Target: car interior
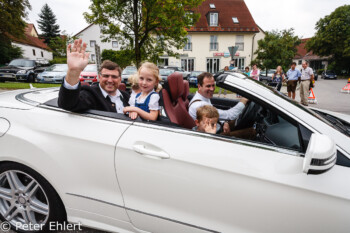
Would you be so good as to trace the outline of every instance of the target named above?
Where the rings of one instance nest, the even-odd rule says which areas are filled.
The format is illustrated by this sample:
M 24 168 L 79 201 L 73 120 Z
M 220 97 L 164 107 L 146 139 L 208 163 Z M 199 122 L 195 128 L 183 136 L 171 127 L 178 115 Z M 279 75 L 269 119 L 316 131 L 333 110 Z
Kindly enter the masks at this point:
M 250 100 L 245 107 L 240 115 L 236 120 L 234 126 L 231 130 L 234 131 L 248 129 L 254 129 L 255 134 L 252 140 L 265 144 L 281 147 L 305 153 L 308 141 L 303 139 L 300 128 L 301 126 L 295 121 L 273 109 L 266 104 L 259 102 L 260 100 L 248 95 L 240 90 L 236 90 L 229 86 L 224 84 L 224 80 L 227 74 L 223 74 L 216 82 L 218 86 L 227 90 L 238 94 Z M 153 124 L 164 125 L 170 127 L 176 127 L 185 128 L 191 130 L 195 126 L 195 122 L 190 116 L 188 112 L 188 105 L 194 94 L 189 94 L 189 86 L 188 81 L 184 80 L 181 74 L 176 72 L 168 77 L 168 81 L 164 84 L 160 94 L 160 105 L 162 109 L 157 121 L 147 121 L 147 123 Z M 211 102 L 215 108 L 226 110 L 233 107 L 241 100 L 235 94 L 231 94 L 232 98 L 212 97 Z M 94 110 L 89 110 L 81 114 L 87 115 L 91 114 L 96 115 L 131 121 L 127 115 L 117 113 Z M 45 103 L 46 106 L 58 107 L 56 98 Z M 126 90 L 125 84 L 118 87 L 122 90 Z M 133 121 L 145 122 L 140 117 Z M 220 137 L 230 137 L 226 135 L 216 135 Z M 220 121 L 221 128 L 224 121 Z M 306 134 L 305 138 L 310 138 Z M 231 137 L 241 137 L 236 135 Z

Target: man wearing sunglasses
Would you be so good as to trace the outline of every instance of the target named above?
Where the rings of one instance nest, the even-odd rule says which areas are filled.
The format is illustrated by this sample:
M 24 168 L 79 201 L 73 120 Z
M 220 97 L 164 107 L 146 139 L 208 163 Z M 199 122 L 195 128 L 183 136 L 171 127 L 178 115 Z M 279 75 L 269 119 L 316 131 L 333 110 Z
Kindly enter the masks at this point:
M 67 74 L 61 87 L 59 93 L 58 106 L 64 109 L 75 112 L 79 112 L 91 109 L 113 112 L 123 113 L 123 107 L 128 106 L 129 94 L 123 91 L 118 90 L 119 85 L 121 82 L 121 68 L 116 63 L 106 60 L 101 65 L 99 72 L 99 84 L 90 86 L 81 86 L 79 78 L 81 72 L 88 64 L 89 53 L 85 53 L 86 47 L 86 43 L 82 43 L 81 39 L 74 41 L 74 44 L 69 44 L 67 48 L 67 59 L 68 69 Z

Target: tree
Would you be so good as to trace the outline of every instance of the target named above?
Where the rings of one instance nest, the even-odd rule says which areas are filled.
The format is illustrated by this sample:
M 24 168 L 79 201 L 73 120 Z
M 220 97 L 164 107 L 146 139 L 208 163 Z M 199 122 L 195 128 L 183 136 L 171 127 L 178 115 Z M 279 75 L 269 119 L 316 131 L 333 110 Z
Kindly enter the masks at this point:
M 70 35 L 64 31 L 63 30 L 62 35 L 52 38 L 51 39 L 48 45 L 52 50 L 54 58 L 55 57 L 66 57 L 67 45 L 74 42 L 75 38 L 76 40 L 77 38 Z
M 300 44 L 301 40 L 296 36 L 294 36 L 294 29 L 289 29 L 287 30 L 266 32 L 265 38 L 258 41 L 258 50 L 254 53 L 258 55 L 256 59 L 251 62 L 257 64 L 261 68 L 266 69 L 266 70 L 275 68 L 280 65 L 282 66 L 283 70 L 288 69 L 292 60 L 295 56 L 297 52 L 296 46 Z
M 24 38 L 24 31 L 26 24 L 23 18 L 27 18 L 27 9 L 31 10 L 31 6 L 28 0 L 0 0 L 0 64 L 8 62 L 14 58 L 20 57 L 22 53 L 20 49 L 11 45 L 11 37 Z
M 331 65 L 334 69 L 338 71 L 343 69 L 348 70 L 350 62 L 350 5 L 343 5 L 345 6 L 338 7 L 335 11 L 321 19 L 316 23 L 316 35 L 307 42 L 306 47 L 309 51 L 313 50 L 313 53 L 319 56 L 331 56 Z
M 134 57 L 132 51 L 127 49 L 116 51 L 111 49 L 109 50 L 104 49 L 102 52 L 101 58 L 102 62 L 104 60 L 108 60 L 112 61 L 116 63 L 123 69 L 127 66 L 132 64 L 134 61 Z
M 199 14 L 191 11 L 204 1 L 202 0 L 93 0 L 89 8 L 93 13 L 84 13 L 85 18 L 88 22 L 100 25 L 102 33 L 105 35 L 104 42 L 114 38 L 122 42 L 124 49 L 130 49 L 133 53 L 135 62 L 138 68 L 142 60 L 146 60 L 156 61 L 160 55 L 166 53 L 171 56 L 177 56 L 178 54 L 174 52 L 172 48 L 181 49 L 185 44 L 187 39 L 186 37 L 187 33 L 186 28 L 189 28 L 197 22 L 200 16 Z
M 46 3 L 42 8 L 40 13 L 39 16 L 40 19 L 36 22 L 38 22 L 39 29 L 43 32 L 42 33 L 39 37 L 43 38 L 45 43 L 49 44 L 51 39 L 59 36 L 60 29 L 59 31 L 59 25 L 56 24 L 56 17 L 52 10 L 51 9 Z

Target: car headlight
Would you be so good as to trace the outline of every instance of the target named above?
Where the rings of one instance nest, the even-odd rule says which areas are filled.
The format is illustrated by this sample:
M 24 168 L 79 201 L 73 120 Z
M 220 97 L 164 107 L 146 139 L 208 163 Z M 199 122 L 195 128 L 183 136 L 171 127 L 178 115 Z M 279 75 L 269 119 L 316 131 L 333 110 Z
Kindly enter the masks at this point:
M 20 70 L 16 73 L 19 74 L 25 74 L 26 72 L 26 70 Z

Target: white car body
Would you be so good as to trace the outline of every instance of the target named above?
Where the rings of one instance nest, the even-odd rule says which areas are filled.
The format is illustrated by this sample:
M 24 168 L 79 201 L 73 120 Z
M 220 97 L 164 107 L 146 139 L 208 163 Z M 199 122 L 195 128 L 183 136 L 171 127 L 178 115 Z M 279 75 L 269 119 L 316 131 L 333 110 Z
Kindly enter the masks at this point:
M 0 162 L 11 161 L 28 166 L 45 178 L 57 192 L 64 205 L 69 222 L 75 223 L 79 222 L 88 227 L 113 232 L 165 232 L 169 233 L 198 232 L 292 232 L 342 232 L 346 233 L 350 231 L 350 187 L 347 183 L 350 178 L 350 167 L 336 165 L 324 173 L 316 175 L 303 173 L 304 153 L 293 150 L 251 141 L 213 135 L 166 125 L 98 115 L 90 113 L 72 113 L 43 103 L 57 97 L 58 89 L 8 91 L 0 94 Z M 224 83 L 266 103 L 273 108 L 290 117 L 313 133 L 326 135 L 333 139 L 337 148 L 348 160 L 350 157 L 350 138 L 311 114 L 307 113 L 304 107 L 277 96 L 275 92 L 256 82 L 239 76 L 228 75 Z

